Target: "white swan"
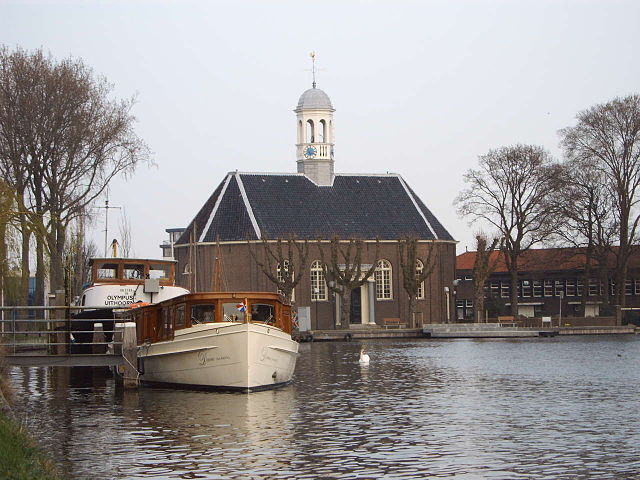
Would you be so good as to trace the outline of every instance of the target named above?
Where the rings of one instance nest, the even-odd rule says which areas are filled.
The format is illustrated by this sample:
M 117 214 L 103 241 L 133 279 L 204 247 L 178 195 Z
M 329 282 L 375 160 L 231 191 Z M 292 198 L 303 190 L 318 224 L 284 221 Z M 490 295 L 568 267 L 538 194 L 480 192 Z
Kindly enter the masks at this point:
M 370 358 L 368 354 L 364 353 L 364 348 L 362 348 L 360 352 L 359 363 L 362 365 L 368 365 L 370 361 Z

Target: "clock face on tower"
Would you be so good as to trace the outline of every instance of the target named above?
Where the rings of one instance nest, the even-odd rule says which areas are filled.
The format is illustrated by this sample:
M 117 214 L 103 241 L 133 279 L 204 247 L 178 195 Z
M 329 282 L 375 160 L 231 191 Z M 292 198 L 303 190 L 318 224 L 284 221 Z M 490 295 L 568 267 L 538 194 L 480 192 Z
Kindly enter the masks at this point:
M 315 157 L 317 153 L 317 149 L 315 147 L 311 146 L 307 146 L 304 151 L 304 154 L 305 158 L 311 158 Z

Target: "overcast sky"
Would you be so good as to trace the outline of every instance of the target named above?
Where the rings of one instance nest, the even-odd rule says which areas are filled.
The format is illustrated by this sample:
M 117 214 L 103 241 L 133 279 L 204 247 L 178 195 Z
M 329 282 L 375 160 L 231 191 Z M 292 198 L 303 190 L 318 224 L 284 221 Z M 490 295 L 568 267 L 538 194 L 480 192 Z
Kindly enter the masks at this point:
M 31 49 L 41 47 L 55 57 L 78 56 L 115 85 L 114 94 L 121 98 L 136 95 L 137 132 L 153 150 L 156 167 L 139 169 L 131 179 L 115 181 L 110 192 L 111 205 L 124 206 L 132 223 L 135 255 L 158 258 L 165 228 L 186 226 L 228 171 L 296 172 L 294 109 L 300 94 L 311 85 L 309 52 L 315 49 L 319 68 L 318 87 L 328 93 L 335 107 L 336 173 L 400 173 L 459 243 L 458 253 L 472 247 L 474 227 L 456 215 L 453 200 L 464 187 L 463 172 L 477 166 L 477 157 L 492 148 L 515 143 L 539 144 L 559 158 L 557 130 L 574 123 L 576 112 L 615 97 L 640 92 L 640 1 L 591 1 L 325 1 L 82 1 L 0 1 L 0 43 Z M 104 214 L 90 228 L 101 253 L 104 241 Z M 118 237 L 119 212 L 110 214 L 110 238 Z

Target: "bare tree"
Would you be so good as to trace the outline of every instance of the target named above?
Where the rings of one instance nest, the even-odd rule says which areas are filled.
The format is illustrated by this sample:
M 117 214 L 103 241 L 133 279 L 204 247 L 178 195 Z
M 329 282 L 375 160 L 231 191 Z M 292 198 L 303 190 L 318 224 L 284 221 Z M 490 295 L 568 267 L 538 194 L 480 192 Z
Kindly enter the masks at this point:
M 635 94 L 592 107 L 577 114 L 577 125 L 562 129 L 560 133 L 566 156 L 570 159 L 591 162 L 600 170 L 605 177 L 614 200 L 614 212 L 618 226 L 617 234 L 619 247 L 614 250 L 616 257 L 616 303 L 621 306 L 625 305 L 625 285 L 629 261 L 638 232 L 640 213 L 637 208 L 640 196 L 640 95 Z
M 148 148 L 137 136 L 133 129 L 135 119 L 131 113 L 133 100 L 116 101 L 110 99 L 112 87 L 103 77 L 96 76 L 80 59 L 70 58 L 57 62 L 39 50 L 30 53 L 20 49 L 10 52 L 4 46 L 0 50 L 0 162 L 4 164 L 2 168 L 9 171 L 12 185 L 25 204 L 18 206 L 36 213 L 29 219 L 38 224 L 36 230 L 46 232 L 45 241 L 50 260 L 51 286 L 53 290 L 63 287 L 63 262 L 67 228 L 74 219 L 82 215 L 116 175 L 131 173 L 140 162 L 150 161 Z
M 256 244 L 248 241 L 250 254 L 258 266 L 269 280 L 275 284 L 279 292 L 291 303 L 293 290 L 303 277 L 308 255 L 308 242 L 305 240 L 299 240 L 292 236 L 286 239 L 280 238 L 270 242 L 266 236 L 262 236 L 261 243 L 264 252 L 263 259 L 260 259 L 255 248 Z
M 67 243 L 65 251 L 66 264 L 70 270 L 69 279 L 69 285 L 70 289 L 69 296 L 72 299 L 81 294 L 85 284 L 90 281 L 90 259 L 97 255 L 97 245 L 86 237 L 85 226 L 85 217 L 80 217 L 73 222 L 67 239 Z
M 598 277 L 606 287 L 609 282 L 609 259 L 618 227 L 614 212 L 613 196 L 608 183 L 601 170 L 596 167 L 593 162 L 579 159 L 566 161 L 562 168 L 562 182 L 555 191 L 553 202 L 557 205 L 558 227 L 555 234 L 563 245 L 567 245 L 584 251 L 585 261 L 583 284 L 587 290 L 594 268 L 598 270 Z M 604 301 L 609 304 L 608 288 L 604 287 Z M 586 293 L 581 299 L 583 313 L 587 300 Z
M 525 251 L 548 238 L 554 230 L 554 206 L 548 201 L 550 195 L 557 186 L 556 176 L 559 170 L 542 147 L 518 144 L 489 151 L 486 155 L 479 157 L 480 170 L 469 170 L 464 176 L 464 180 L 470 186 L 456 198 L 459 214 L 472 217 L 472 222 L 479 220 L 485 221 L 496 228 L 504 240 L 503 247 L 504 256 L 511 279 L 511 314 L 517 316 L 518 288 L 518 260 Z
M 418 258 L 418 237 L 408 236 L 398 240 L 399 258 L 403 276 L 403 286 L 408 296 L 409 310 L 408 308 L 409 324 L 415 328 L 415 318 L 416 303 L 420 288 L 433 272 L 435 265 L 435 250 L 432 242 L 427 251 L 426 256 L 423 261 Z M 417 268 L 420 260 L 422 262 L 421 269 Z
M 119 225 L 120 243 L 121 256 L 125 258 L 130 258 L 135 255 L 132 249 L 132 227 L 130 219 L 127 214 L 125 209 L 123 209 Z
M 328 288 L 339 296 L 341 309 L 341 327 L 348 330 L 350 321 L 351 297 L 352 290 L 359 288 L 373 275 L 376 269 L 379 249 L 379 244 L 376 240 L 374 260 L 370 266 L 363 271 L 362 259 L 365 242 L 359 239 L 353 239 L 342 241 L 336 236 L 329 241 L 329 254 L 327 258 L 323 242 L 318 239 L 317 243 Z
M 490 276 L 495 270 L 500 256 L 496 255 L 492 260 L 491 257 L 497 246 L 499 246 L 498 251 L 502 250 L 502 244 L 499 237 L 492 238 L 490 245 L 486 236 L 479 232 L 476 236 L 476 252 L 473 270 L 473 282 L 476 318 L 474 320 L 478 323 L 483 321 L 485 306 L 485 285 Z

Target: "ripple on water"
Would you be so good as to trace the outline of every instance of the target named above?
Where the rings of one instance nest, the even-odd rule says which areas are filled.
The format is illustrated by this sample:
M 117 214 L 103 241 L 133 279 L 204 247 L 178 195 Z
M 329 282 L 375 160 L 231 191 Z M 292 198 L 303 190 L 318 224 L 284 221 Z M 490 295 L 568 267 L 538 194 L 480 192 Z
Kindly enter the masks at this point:
M 443 341 L 415 340 L 366 342 L 372 363 L 365 369 L 358 364 L 359 343 L 303 343 L 294 383 L 281 389 L 247 395 L 143 388 L 135 392 L 121 392 L 105 372 L 58 369 L 13 369 L 11 373 L 19 410 L 29 427 L 59 461 L 62 471 L 70 477 L 100 479 L 171 478 L 387 478 L 526 479 L 633 478 L 640 472 L 639 440 L 640 401 L 637 397 L 640 359 L 640 338 L 585 337 L 495 341 Z

